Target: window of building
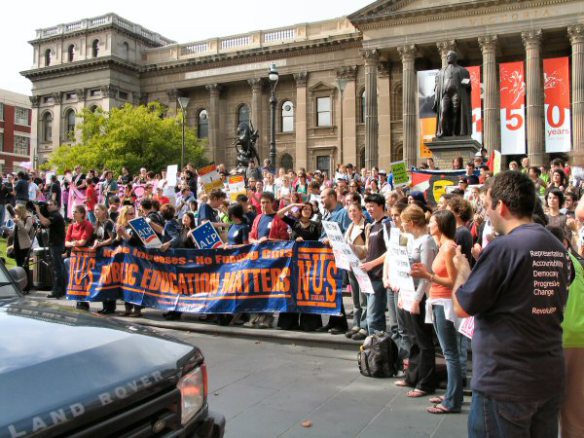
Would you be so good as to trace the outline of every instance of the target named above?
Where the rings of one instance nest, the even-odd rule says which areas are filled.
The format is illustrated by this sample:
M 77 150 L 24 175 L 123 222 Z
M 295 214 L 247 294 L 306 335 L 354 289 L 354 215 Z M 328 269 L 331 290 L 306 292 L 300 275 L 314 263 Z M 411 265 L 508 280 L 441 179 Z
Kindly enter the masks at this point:
M 359 150 L 359 156 L 358 160 L 360 169 L 363 169 L 365 166 L 365 147 L 366 146 L 362 145 Z
M 68 100 L 72 100 L 77 98 L 77 96 L 75 92 L 70 92 L 65 94 L 65 99 Z
M 0 103 L 0 120 L 4 120 L 4 104 L 2 103 Z
M 97 97 L 101 96 L 101 92 L 100 89 L 91 89 L 89 93 L 90 97 Z
M 73 138 L 75 129 L 76 115 L 74 110 L 71 109 L 67 111 L 65 119 L 65 132 L 67 136 L 71 139 Z
M 289 169 L 293 169 L 293 159 L 291 155 L 287 153 L 284 153 L 281 158 L 280 161 L 280 167 L 281 167 L 287 170 Z
M 99 41 L 98 39 L 94 39 L 92 43 L 92 57 L 96 58 L 97 56 L 98 58 L 99 50 Z
M 127 100 L 128 98 L 128 94 L 127 92 L 119 91 L 118 96 L 119 94 L 119 98 L 123 100 Z
M 317 105 L 317 126 L 322 127 L 326 127 L 331 126 L 332 122 L 331 103 L 331 97 L 320 97 L 316 99 Z
M 326 173 L 330 175 L 330 157 L 328 156 L 317 156 L 316 159 L 316 168 L 322 172 L 328 172 Z
M 246 104 L 243 104 L 239 107 L 238 112 L 238 126 L 242 123 L 249 124 L 250 117 L 250 113 L 249 108 Z
M 130 50 L 129 44 L 127 42 L 123 42 L 122 47 L 122 56 L 125 58 L 123 59 L 129 60 Z
M 17 107 L 15 109 L 15 124 L 23 126 L 29 126 L 29 110 L 25 108 Z
M 72 43 L 68 48 L 68 62 L 72 62 L 74 61 L 75 53 L 75 47 Z
M 45 103 L 49 104 L 54 103 L 54 98 L 51 96 L 44 96 L 43 99 L 43 103 Z
M 197 132 L 198 138 L 207 138 L 208 136 L 208 113 L 206 109 L 204 109 L 199 112 L 197 123 Z
M 46 48 L 44 57 L 45 65 L 46 66 L 50 66 L 51 62 L 51 50 Z
M 43 142 L 51 142 L 52 140 L 52 128 L 53 118 L 51 113 L 47 112 L 42 116 L 42 138 Z
M 14 153 L 19 155 L 28 156 L 29 156 L 30 138 L 16 135 L 14 138 Z
M 281 109 L 281 132 L 294 132 L 294 106 L 293 102 L 288 100 L 283 103 Z
M 98 107 L 97 105 L 93 105 L 89 108 L 90 112 L 95 113 L 97 111 Z
M 0 133 L 0 151 L 4 151 L 4 133 Z
M 364 89 L 361 93 L 359 103 L 360 103 L 359 114 L 359 123 L 365 123 L 366 113 L 366 100 L 365 91 Z

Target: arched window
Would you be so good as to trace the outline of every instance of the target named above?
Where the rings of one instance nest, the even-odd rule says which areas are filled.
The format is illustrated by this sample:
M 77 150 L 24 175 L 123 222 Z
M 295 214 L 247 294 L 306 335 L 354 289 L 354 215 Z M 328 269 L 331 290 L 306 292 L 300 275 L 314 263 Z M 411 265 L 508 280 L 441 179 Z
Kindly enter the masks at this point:
M 359 101 L 360 106 L 359 111 L 359 123 L 365 123 L 366 109 L 366 100 L 365 91 L 364 89 L 361 93 Z
M 280 167 L 285 168 L 286 170 L 295 168 L 293 166 L 293 159 L 291 155 L 287 153 L 285 153 L 281 156 L 280 163 Z
M 95 113 L 97 111 L 98 107 L 97 105 L 93 105 L 88 109 L 93 113 Z
M 53 118 L 51 113 L 50 112 L 46 112 L 42 117 L 42 138 L 43 142 L 51 142 L 52 140 L 52 128 Z
M 197 124 L 197 132 L 198 138 L 207 138 L 208 136 L 208 113 L 206 109 L 204 109 L 199 112 Z
M 250 116 L 249 107 L 245 104 L 243 104 L 239 107 L 238 112 L 238 126 L 242 123 L 249 124 Z
M 282 104 L 281 109 L 281 132 L 294 132 L 294 105 L 292 101 L 287 100 Z
M 392 121 L 396 121 L 403 120 L 403 92 L 402 85 L 399 81 L 394 87 L 392 93 L 392 104 L 390 116 Z
M 362 146 L 361 147 L 359 150 L 359 156 L 358 160 L 360 169 L 359 170 L 365 167 L 365 148 L 366 147 Z
M 67 111 L 65 119 L 65 132 L 67 136 L 70 140 L 71 139 L 73 138 L 75 129 L 76 115 L 74 110 L 72 109 L 71 109 Z
M 92 57 L 97 57 L 99 53 L 99 41 L 98 39 L 94 39 L 92 43 Z
M 72 62 L 74 61 L 75 51 L 75 47 L 72 43 L 68 48 L 68 62 Z
M 46 49 L 45 52 L 45 57 L 44 55 L 45 61 L 45 66 L 50 66 L 51 62 L 51 49 Z
M 125 58 L 123 59 L 129 60 L 130 50 L 129 45 L 127 42 L 123 42 L 122 47 L 122 56 Z

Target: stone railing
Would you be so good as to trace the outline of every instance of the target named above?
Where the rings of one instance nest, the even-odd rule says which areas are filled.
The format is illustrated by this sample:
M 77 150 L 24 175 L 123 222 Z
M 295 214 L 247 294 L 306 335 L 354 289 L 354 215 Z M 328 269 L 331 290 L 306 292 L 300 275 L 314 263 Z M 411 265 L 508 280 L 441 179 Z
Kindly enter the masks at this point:
M 163 46 L 175 43 L 173 41 L 163 37 L 159 34 L 145 29 L 139 25 L 124 19 L 115 14 L 106 14 L 106 15 L 85 19 L 48 28 L 40 29 L 36 30 L 36 39 L 41 39 L 53 37 L 59 35 L 65 35 L 82 30 L 88 30 L 106 25 L 113 24 L 117 25 L 133 33 Z
M 228 53 L 293 43 L 355 33 L 355 29 L 346 18 L 341 18 L 319 22 L 290 26 L 263 31 L 259 31 L 219 38 L 215 38 L 171 46 L 150 49 L 146 50 L 146 63 L 154 63 Z

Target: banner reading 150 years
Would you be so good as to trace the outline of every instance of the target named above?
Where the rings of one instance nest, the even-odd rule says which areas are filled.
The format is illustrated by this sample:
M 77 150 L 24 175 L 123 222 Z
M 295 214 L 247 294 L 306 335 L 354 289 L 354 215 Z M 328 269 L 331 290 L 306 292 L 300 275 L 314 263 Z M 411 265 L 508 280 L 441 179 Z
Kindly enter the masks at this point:
M 472 121 L 472 138 L 482 144 L 482 131 L 483 133 L 482 123 L 481 92 L 481 66 L 470 66 L 466 68 L 469 73 L 471 81 L 471 99 Z
M 118 299 L 131 303 L 159 309 L 199 313 L 282 312 L 295 312 L 337 315 L 341 313 L 342 285 L 341 271 L 336 267 L 332 250 L 318 242 L 267 242 L 259 245 L 248 245 L 236 248 L 200 250 L 184 249 L 170 249 L 166 252 L 128 246 L 101 249 L 97 252 L 89 250 L 76 250 L 72 252 L 69 282 L 67 293 L 68 300 L 99 301 Z
M 571 126 L 570 97 L 569 66 L 569 62 L 568 57 L 543 59 L 544 83 L 544 88 L 545 98 L 544 102 L 545 112 L 545 144 L 547 153 L 554 152 L 569 152 L 571 148 Z
M 519 62 L 503 63 L 499 65 L 500 75 L 500 102 L 501 106 L 500 110 L 501 130 L 501 151 L 502 155 L 524 154 L 526 150 L 525 145 L 525 93 L 524 62 Z

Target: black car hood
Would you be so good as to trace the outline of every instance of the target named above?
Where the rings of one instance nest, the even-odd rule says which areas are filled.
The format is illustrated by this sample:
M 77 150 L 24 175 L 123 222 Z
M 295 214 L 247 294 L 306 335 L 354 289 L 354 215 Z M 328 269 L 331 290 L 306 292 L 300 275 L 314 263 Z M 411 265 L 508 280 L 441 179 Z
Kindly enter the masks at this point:
M 199 349 L 168 337 L 164 337 L 142 327 L 120 323 L 110 319 L 65 307 L 19 298 L 7 302 L 0 300 L 0 436 L 10 436 L 20 432 L 33 433 L 35 416 L 39 432 L 56 424 L 85 414 L 96 408 L 132 400 L 137 393 L 141 396 L 164 385 L 175 384 L 183 366 L 203 361 Z

